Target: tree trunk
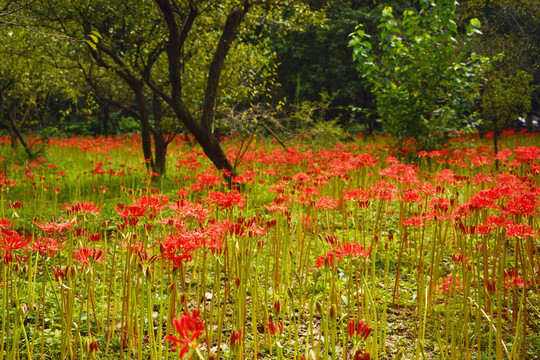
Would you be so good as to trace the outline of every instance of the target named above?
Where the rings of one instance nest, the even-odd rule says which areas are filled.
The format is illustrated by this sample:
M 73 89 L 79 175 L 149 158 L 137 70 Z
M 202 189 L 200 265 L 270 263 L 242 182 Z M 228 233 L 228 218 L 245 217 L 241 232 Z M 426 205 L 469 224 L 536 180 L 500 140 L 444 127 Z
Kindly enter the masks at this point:
M 154 134 L 155 157 L 154 166 L 154 171 L 160 175 L 164 175 L 166 172 L 166 161 L 167 147 L 168 145 L 164 138 L 162 134 Z
M 10 140 L 10 144 L 12 151 L 16 151 L 18 148 L 18 138 L 16 133 L 12 126 L 8 123 L 6 127 L 9 134 Z
M 200 122 L 196 120 L 183 101 L 182 90 L 182 51 L 184 43 L 195 19 L 198 14 L 194 2 L 190 1 L 191 7 L 189 14 L 182 22 L 182 27 L 178 25 L 173 7 L 169 0 L 155 0 L 163 16 L 169 31 L 169 39 L 166 50 L 168 59 L 171 92 L 169 97 L 154 87 L 153 88 L 172 108 L 178 118 L 191 133 L 201 146 L 204 152 L 218 170 L 223 171 L 226 178 L 230 181 L 230 177 L 235 174 L 233 167 L 224 152 L 218 139 L 213 132 L 214 111 L 219 85 L 219 81 L 226 57 L 232 43 L 237 35 L 241 21 L 250 8 L 251 2 L 246 0 L 242 1 L 230 11 L 227 17 L 208 72 L 202 116 Z
M 154 139 L 154 165 L 153 170 L 161 176 L 166 174 L 166 158 L 168 142 L 167 142 L 163 133 L 162 124 L 162 117 L 163 115 L 162 104 L 157 94 L 153 94 L 152 105 L 154 121 L 154 129 L 153 133 Z
M 109 134 L 110 113 L 110 104 L 108 103 L 104 105 L 103 109 L 102 128 L 102 132 L 105 137 L 107 137 Z
M 499 132 L 495 123 L 493 135 L 493 142 L 495 157 L 496 157 L 495 164 L 495 169 L 497 173 L 499 169 L 499 162 L 497 158 L 498 152 L 498 138 Z
M 142 84 L 138 82 L 134 82 L 129 84 L 130 85 L 135 94 L 138 108 L 139 112 L 139 118 L 141 125 L 141 138 L 144 158 L 147 169 L 153 169 L 154 166 L 153 161 L 151 139 L 151 134 L 149 117 L 149 113 L 144 93 Z
M 8 121 L 7 126 L 9 134 L 10 132 L 11 142 L 11 146 L 13 150 L 16 150 L 17 139 L 21 143 L 30 160 L 34 156 L 21 133 L 15 122 L 9 109 L 5 104 L 2 94 L 0 92 L 0 103 L 3 111 Z M 24 116 L 23 121 L 24 122 L 31 106 L 27 106 Z

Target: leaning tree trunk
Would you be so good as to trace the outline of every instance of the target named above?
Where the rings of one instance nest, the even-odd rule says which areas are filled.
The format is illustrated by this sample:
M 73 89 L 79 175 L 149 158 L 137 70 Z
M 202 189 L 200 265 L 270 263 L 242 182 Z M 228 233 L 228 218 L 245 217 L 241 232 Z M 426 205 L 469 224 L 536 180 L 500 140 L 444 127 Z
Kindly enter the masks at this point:
M 16 151 L 17 147 L 17 141 L 20 142 L 28 156 L 31 160 L 35 155 L 31 152 L 30 148 L 24 139 L 8 107 L 4 103 L 3 97 L 0 92 L 0 103 L 3 111 L 8 121 L 7 125 L 8 131 L 10 135 L 11 144 L 11 148 Z M 28 105 L 23 116 L 23 124 L 29 112 L 30 105 Z
M 227 54 L 238 32 L 241 21 L 251 6 L 251 1 L 245 0 L 238 3 L 228 14 L 218 43 L 215 50 L 212 61 L 209 68 L 204 98 L 203 112 L 200 121 L 196 120 L 183 101 L 182 90 L 182 52 L 184 44 L 195 20 L 198 15 L 198 10 L 194 2 L 190 1 L 190 11 L 182 20 L 181 27 L 177 22 L 176 15 L 170 0 L 154 0 L 161 11 L 169 31 L 169 39 L 166 50 L 168 59 L 169 71 L 169 78 L 171 86 L 171 93 L 170 97 L 160 92 L 160 96 L 172 107 L 175 113 L 201 146 L 204 152 L 218 170 L 222 171 L 230 184 L 231 176 L 235 174 L 233 167 L 224 152 L 218 139 L 213 132 L 214 113 L 219 85 L 219 81 L 224 65 Z

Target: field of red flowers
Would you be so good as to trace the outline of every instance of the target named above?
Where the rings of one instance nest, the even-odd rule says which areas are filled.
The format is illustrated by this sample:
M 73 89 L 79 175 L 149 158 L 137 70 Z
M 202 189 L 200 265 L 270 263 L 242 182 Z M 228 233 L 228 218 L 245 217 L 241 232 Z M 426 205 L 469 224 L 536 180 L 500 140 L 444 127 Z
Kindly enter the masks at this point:
M 167 178 L 152 178 L 146 174 L 136 137 L 55 139 L 44 145 L 44 155 L 30 163 L 0 144 L 0 295 L 0 358 L 10 359 L 250 359 L 536 359 L 540 353 L 540 256 L 539 231 L 540 187 L 540 152 L 538 134 L 505 134 L 497 157 L 492 153 L 489 140 L 470 136 L 455 139 L 440 151 L 397 153 L 383 137 L 359 138 L 352 142 L 322 148 L 299 141 L 284 148 L 270 142 L 254 143 L 244 150 L 234 141 L 225 142 L 229 158 L 238 160 L 239 172 L 230 190 L 199 149 L 180 139 L 171 145 Z

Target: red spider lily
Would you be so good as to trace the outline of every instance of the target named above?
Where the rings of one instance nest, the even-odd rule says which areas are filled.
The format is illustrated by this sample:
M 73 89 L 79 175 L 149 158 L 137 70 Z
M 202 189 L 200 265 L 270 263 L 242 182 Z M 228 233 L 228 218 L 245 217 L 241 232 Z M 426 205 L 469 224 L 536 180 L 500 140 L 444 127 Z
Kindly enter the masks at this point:
M 92 203 L 88 202 L 79 202 L 81 203 L 70 204 L 72 205 L 67 204 L 62 207 L 63 209 L 67 209 L 67 214 L 69 215 L 80 214 L 78 213 L 85 214 L 90 214 L 99 215 L 100 211 L 100 208 L 96 205 Z
M 300 172 L 293 175 L 292 180 L 294 180 L 294 182 L 300 185 L 303 185 L 309 183 L 313 183 L 313 178 L 304 172 Z
M 286 214 L 287 210 L 289 209 L 290 205 L 286 203 L 290 202 L 290 197 L 283 195 L 285 196 L 279 196 L 275 198 L 273 202 L 269 205 L 264 205 L 264 206 L 268 211 L 273 212 L 277 212 L 281 214 Z
M 195 175 L 197 176 L 197 182 L 202 185 L 206 186 L 210 189 L 221 184 L 222 178 L 221 176 L 212 174 L 204 173 L 200 174 Z
M 483 224 L 484 225 L 479 225 L 475 230 L 475 234 L 486 234 L 493 233 L 493 228 L 492 226 Z
M 488 190 L 482 190 L 475 194 L 468 203 L 470 210 L 480 210 L 488 208 L 496 208 L 495 201 L 499 199 L 499 195 L 496 190 L 492 189 Z
M 232 331 L 230 344 L 231 346 L 232 347 L 240 344 L 242 340 L 242 329 L 238 329 L 237 331 Z
M 359 349 L 355 352 L 353 360 L 370 360 L 370 354 L 367 352 L 365 352 L 361 349 Z
M 276 322 L 273 320 L 272 320 L 267 324 L 270 335 L 273 336 L 277 335 L 279 331 L 279 335 L 281 335 L 283 332 L 283 323 L 280 321 L 277 325 Z
M 396 164 L 380 171 L 379 175 L 384 178 L 385 177 L 397 180 L 398 182 L 410 185 L 419 183 L 418 173 L 418 169 L 415 165 Z
M 89 260 L 92 259 L 96 262 L 102 265 L 103 260 L 108 259 L 104 255 L 103 250 L 92 247 L 85 248 L 83 247 L 74 253 L 74 261 L 82 264 L 81 273 L 83 272 L 85 267 L 90 267 Z
M 514 149 L 514 153 L 516 157 L 516 161 L 523 163 L 528 163 L 540 159 L 540 149 L 536 146 L 532 145 L 530 146 L 521 146 Z
M 8 188 L 11 187 L 16 187 L 18 184 L 12 180 L 10 179 L 2 179 L 4 180 L 0 180 L 0 189 L 3 189 L 4 187 Z M 22 206 L 22 202 L 17 201 L 14 203 L 18 203 L 20 207 L 21 204 Z M 10 199 L 9 204 L 10 208 L 12 208 L 11 200 Z
M 241 209 L 243 209 L 247 200 L 237 191 L 232 191 L 226 194 L 219 191 L 208 193 L 206 201 L 209 203 L 214 204 L 224 209 L 232 209 L 232 207 L 236 205 Z
M 257 174 L 255 171 L 251 170 L 247 170 L 241 174 L 234 177 L 233 177 L 232 181 L 234 184 L 238 184 L 255 183 Z M 244 161 L 248 158 L 244 157 Z
M 61 266 L 57 265 L 58 266 L 53 267 L 54 276 L 57 282 L 61 283 L 66 279 L 70 272 L 71 270 L 71 275 L 74 276 L 75 274 L 75 270 L 74 268 L 69 266 L 67 264 L 63 270 Z
M 428 182 L 423 182 L 425 183 L 421 183 L 416 186 L 415 187 L 417 191 L 425 196 L 431 196 L 437 193 L 437 187 L 434 185 Z
M 331 267 L 335 267 L 335 262 L 341 262 L 341 259 L 334 254 L 334 252 L 329 252 L 325 255 L 319 256 L 316 260 L 316 264 L 313 268 L 313 269 L 317 269 L 323 267 L 321 266 Z
M 129 217 L 140 217 L 145 215 L 146 209 L 140 205 L 126 206 L 121 203 L 120 202 L 115 210 L 119 216 L 125 219 Z
M 334 199 L 328 196 L 321 196 L 315 205 L 316 208 L 324 210 L 330 210 L 335 208 L 338 204 Z
M 451 255 L 452 261 L 454 261 L 456 263 L 466 263 L 468 262 L 468 258 L 463 254 L 459 253 L 456 253 Z
M 338 246 L 339 246 L 339 244 L 338 237 L 335 235 L 327 235 L 324 239 L 324 241 L 334 248 Z M 323 239 L 322 238 L 322 235 L 319 234 L 319 238 Z
M 320 192 L 318 188 L 316 187 L 305 187 L 300 189 L 300 193 L 304 195 L 309 197 L 313 197 L 318 196 Z
M 49 257 L 53 257 L 55 252 L 61 251 L 64 247 L 60 244 L 54 239 L 50 238 L 37 238 L 34 243 L 30 245 L 31 249 L 37 252 L 40 252 L 43 257 L 44 257 L 46 253 Z
M 504 283 L 505 287 L 510 288 L 515 286 L 524 288 L 524 287 L 528 286 L 529 283 L 527 283 L 522 279 L 518 276 L 518 272 L 517 269 L 509 269 L 504 271 L 504 279 L 505 277 Z
M 485 286 L 487 291 L 490 292 L 495 292 L 496 290 L 496 282 L 497 281 L 493 280 L 486 279 L 485 282 Z
M 404 219 L 402 220 L 402 224 L 405 226 L 424 227 L 427 226 L 419 216 L 415 216 L 413 217 L 408 219 Z
M 351 338 L 355 335 L 356 323 L 355 319 L 354 318 L 350 318 L 348 324 L 348 331 L 349 335 Z
M 155 214 L 161 211 L 166 204 L 169 200 L 169 197 L 164 195 L 154 196 L 143 195 L 138 199 L 134 200 L 134 205 L 151 211 Z
M 361 320 L 356 324 L 355 319 L 351 318 L 348 323 L 348 332 L 350 337 L 358 336 L 361 339 L 366 340 L 369 335 L 373 329 Z
M 496 227 L 502 227 L 506 228 L 508 225 L 513 224 L 513 220 L 505 217 L 503 216 L 491 216 L 486 219 L 485 223 L 488 225 Z
M 29 239 L 12 230 L 7 229 L 0 233 L 0 248 L 5 249 L 4 260 L 6 262 L 10 262 L 13 260 L 13 256 L 10 252 L 14 250 L 18 250 L 22 249 L 26 252 L 25 248 L 29 241 Z
M 290 188 L 288 183 L 287 182 L 283 180 L 279 180 L 273 185 L 269 187 L 269 191 L 275 193 L 280 194 L 284 194 L 286 190 Z
M 0 218 L 0 231 L 13 226 L 13 225 L 9 219 L 4 218 Z
M 374 185 L 370 185 L 369 188 L 370 192 L 374 198 L 381 200 L 389 201 L 393 200 L 397 192 L 393 183 L 379 180 Z
M 185 200 L 179 200 L 168 207 L 172 210 L 185 218 L 190 217 L 196 218 L 201 225 L 207 218 L 210 212 L 210 211 L 205 208 L 200 204 L 195 204 Z
M 47 224 L 41 224 L 34 220 L 34 224 L 40 228 L 40 229 L 46 233 L 50 234 L 55 233 L 60 234 L 68 230 L 77 223 L 76 219 L 73 219 L 75 220 L 64 222 L 51 222 Z M 62 217 L 58 220 L 63 221 Z
M 406 190 L 402 195 L 400 199 L 403 202 L 415 202 L 420 203 L 422 200 L 422 198 L 419 193 L 415 190 Z
M 451 169 L 445 169 L 440 171 L 438 175 L 436 176 L 435 181 L 438 183 L 443 183 L 451 185 L 456 184 L 456 174 L 453 173 Z
M 505 211 L 507 214 L 518 215 L 531 216 L 535 214 L 540 204 L 537 194 L 531 193 L 530 194 L 526 194 L 516 197 L 510 201 L 505 205 Z
M 533 231 L 533 230 L 530 225 L 526 224 L 511 224 L 506 227 L 506 237 L 519 237 L 523 238 L 527 236 L 534 237 L 538 236 L 538 232 Z
M 172 261 L 175 267 L 181 267 L 183 263 L 191 261 L 192 257 L 192 252 L 202 247 L 205 240 L 206 233 L 198 231 L 187 231 L 180 234 L 169 236 L 161 241 L 160 245 L 160 249 L 163 259 Z
M 443 294 L 449 293 L 453 293 L 455 290 L 460 291 L 464 288 L 463 287 L 458 278 L 451 275 L 449 275 L 443 279 L 443 284 L 439 287 L 439 291 Z
M 181 317 L 175 318 L 172 321 L 176 331 L 179 336 L 175 337 L 169 334 L 166 339 L 178 344 L 181 346 L 179 353 L 180 358 L 188 351 L 190 347 L 196 347 L 198 344 L 198 339 L 202 334 L 205 326 L 199 316 L 200 312 L 199 310 L 194 310 L 192 314 L 184 312 Z
M 435 210 L 439 213 L 445 213 L 448 211 L 452 204 L 448 199 L 441 197 L 435 197 L 437 198 L 432 198 L 429 202 L 429 206 Z
M 366 249 L 360 244 L 358 243 L 348 242 L 350 243 L 345 243 L 341 245 L 336 249 L 336 253 L 340 258 L 343 256 L 350 256 L 366 258 L 371 254 L 372 248 Z
M 369 195 L 363 190 L 359 189 L 352 189 L 343 195 L 343 199 L 347 201 L 360 199 L 365 200 L 369 199 Z
M 100 240 L 101 236 L 101 234 L 99 233 L 91 233 L 87 235 L 89 241 L 92 242 L 98 242 Z

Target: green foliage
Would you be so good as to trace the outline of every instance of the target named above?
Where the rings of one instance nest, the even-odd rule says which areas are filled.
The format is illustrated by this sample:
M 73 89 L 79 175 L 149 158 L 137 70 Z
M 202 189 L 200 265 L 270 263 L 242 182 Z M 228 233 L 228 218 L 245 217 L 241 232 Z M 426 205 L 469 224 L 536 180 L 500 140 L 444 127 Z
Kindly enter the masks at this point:
M 354 31 L 356 25 L 361 21 L 371 26 L 376 20 L 376 13 L 373 9 L 373 2 L 364 0 L 344 1 L 339 0 L 323 1 L 311 0 L 309 3 L 313 10 L 319 9 L 326 14 L 327 21 L 325 26 L 313 25 L 284 33 L 277 30 L 270 32 L 271 46 L 276 52 L 276 60 L 280 65 L 277 71 L 277 80 L 280 86 L 275 89 L 274 97 L 276 101 L 283 98 L 287 98 L 293 103 L 299 103 L 305 101 L 318 101 L 320 92 L 324 91 L 334 95 L 332 102 L 333 110 L 327 114 L 328 118 L 334 118 L 337 114 L 342 115 L 340 122 L 344 124 L 350 120 L 350 111 L 347 110 L 349 105 L 368 107 L 370 102 L 370 96 L 366 92 L 356 74 L 355 67 L 352 60 L 352 49 L 347 47 L 348 40 L 347 35 Z
M 312 144 L 317 145 L 322 145 L 326 146 L 329 144 L 344 140 L 347 135 L 344 129 L 338 123 L 339 118 L 331 121 L 326 121 L 326 115 L 330 110 L 334 96 L 322 91 L 319 101 L 304 101 L 294 107 L 293 111 L 290 115 L 290 120 L 296 128 L 296 132 L 305 138 L 311 140 Z
M 371 36 L 367 34 L 361 24 L 353 34 L 349 44 L 353 49 L 353 56 L 361 75 L 369 84 L 376 99 L 377 111 L 384 129 L 399 139 L 401 144 L 407 138 L 416 137 L 420 148 L 432 148 L 441 144 L 449 133 L 471 124 L 473 106 L 478 99 L 479 89 L 479 77 L 487 67 L 488 59 L 475 54 L 469 54 L 468 46 L 473 36 L 479 32 L 480 22 L 476 19 L 471 20 L 464 38 L 460 43 L 456 20 L 456 3 L 452 0 L 443 0 L 435 4 L 428 1 L 422 1 L 422 10 L 418 12 L 410 10 L 404 11 L 401 19 L 395 17 L 391 7 L 384 7 L 379 27 L 379 40 L 370 40 Z
M 493 64 L 495 71 L 490 71 L 486 76 L 487 86 L 493 86 L 503 78 L 509 81 L 511 77 L 521 78 L 520 74 L 516 76 L 518 71 L 523 71 L 533 75 L 532 109 L 538 113 L 540 106 L 540 45 L 540 3 L 536 0 L 493 0 L 488 2 L 476 0 L 463 0 L 460 10 L 462 21 L 466 21 L 472 17 L 478 17 L 482 22 L 482 35 L 476 38 L 473 43 L 474 50 L 486 56 L 492 56 L 502 52 L 505 56 Z M 489 105 L 483 100 L 482 108 L 496 108 L 497 104 Z M 485 110 L 483 110 L 483 117 L 486 117 Z M 493 89 L 485 91 L 493 93 Z
M 514 74 L 510 75 L 506 75 L 499 71 L 492 71 L 488 79 L 482 98 L 482 117 L 486 121 L 485 125 L 486 129 L 498 132 L 507 127 L 514 125 L 519 117 L 527 114 L 531 108 L 531 95 L 534 89 L 532 84 L 533 76 L 523 71 L 518 71 Z

